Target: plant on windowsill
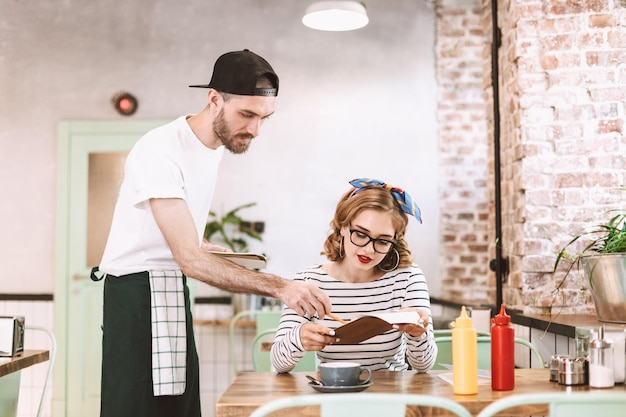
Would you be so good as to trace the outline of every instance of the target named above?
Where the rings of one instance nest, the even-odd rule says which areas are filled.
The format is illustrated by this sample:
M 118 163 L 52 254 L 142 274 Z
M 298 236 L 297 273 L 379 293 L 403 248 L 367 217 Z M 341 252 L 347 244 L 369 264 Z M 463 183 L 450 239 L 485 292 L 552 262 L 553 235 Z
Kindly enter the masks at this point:
M 246 252 L 249 246 L 247 238 L 255 239 L 262 242 L 262 235 L 249 227 L 243 227 L 243 219 L 239 216 L 238 212 L 243 209 L 257 205 L 253 202 L 236 207 L 220 217 L 213 211 L 209 211 L 209 218 L 212 221 L 207 222 L 204 232 L 204 238 L 209 241 L 218 244 L 222 244 L 229 248 L 234 252 Z M 213 242 L 212 237 L 217 234 L 217 239 Z
M 619 209 L 610 211 L 613 215 L 607 222 L 596 225 L 591 229 L 575 236 L 559 251 L 554 266 L 553 272 L 557 272 L 562 262 L 570 263 L 564 268 L 565 274 L 555 290 L 560 290 L 574 268 L 580 269 L 581 264 L 584 270 L 584 276 L 589 283 L 598 319 L 602 321 L 620 323 L 626 323 L 626 210 Z M 567 250 L 574 246 L 580 247 L 582 242 L 582 249 L 573 255 Z

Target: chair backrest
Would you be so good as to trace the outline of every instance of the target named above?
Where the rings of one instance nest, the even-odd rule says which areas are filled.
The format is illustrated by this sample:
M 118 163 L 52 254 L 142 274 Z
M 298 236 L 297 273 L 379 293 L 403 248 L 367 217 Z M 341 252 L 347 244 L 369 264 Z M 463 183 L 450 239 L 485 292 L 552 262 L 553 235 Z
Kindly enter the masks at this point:
M 482 410 L 476 417 L 489 417 L 496 416 L 504 410 L 514 407 L 544 404 L 549 405 L 549 417 L 558 417 L 622 416 L 626 409 L 626 396 L 623 392 L 619 393 L 583 392 L 558 392 L 556 393 L 516 394 L 499 399 Z
M 277 329 L 267 329 L 257 334 L 252 343 L 252 361 L 254 371 L 263 372 L 275 371 L 271 363 L 271 355 L 269 351 L 264 348 L 264 342 L 272 342 L 276 333 Z M 294 368 L 292 372 L 316 372 L 318 363 L 317 357 L 315 352 L 306 352 Z
M 274 328 L 265 330 L 257 334 L 253 340 L 251 350 L 253 367 L 254 371 L 263 372 L 271 371 L 272 369 L 270 356 L 263 347 L 263 342 L 273 340 L 275 334 L 278 329 Z
M 30 325 L 26 325 L 24 329 L 32 331 L 37 331 L 45 333 L 49 339 L 50 344 L 50 348 L 48 368 L 45 381 L 40 399 L 37 415 L 35 416 L 39 417 L 43 416 L 44 409 L 45 407 L 47 394 L 50 384 L 55 363 L 56 359 L 56 348 L 57 344 L 55 335 L 48 329 L 43 327 Z
M 545 368 L 547 365 L 543 358 L 541 354 L 535 345 L 528 341 L 524 339 L 515 337 L 515 343 L 518 344 L 528 347 L 531 353 L 535 356 L 541 367 Z
M 244 318 L 254 319 L 256 323 L 255 339 L 259 334 L 271 329 L 275 329 L 278 325 L 281 315 L 280 311 L 245 310 L 244 310 L 234 315 L 229 324 L 229 343 L 231 359 L 234 375 L 237 375 L 239 371 L 238 364 L 241 359 L 237 357 L 236 348 L 237 344 L 235 338 L 237 323 Z
M 236 314 L 231 320 L 229 328 L 229 339 L 231 355 L 231 360 L 235 376 L 239 371 L 237 367 L 238 360 L 235 347 L 235 336 L 236 322 L 242 318 L 247 316 L 255 319 L 256 323 L 256 333 L 250 347 L 253 367 L 254 371 L 266 372 L 273 371 L 271 364 L 270 352 L 263 348 L 263 342 L 272 340 L 276 332 L 281 316 L 281 311 L 264 311 L 248 310 Z M 307 352 L 300 360 L 293 371 L 306 371 L 311 372 L 316 370 L 316 356 L 315 352 Z
M 451 337 L 452 335 L 452 329 L 434 329 L 434 336 L 435 338 L 439 337 L 443 337 L 447 336 Z M 490 333 L 477 331 L 477 336 L 490 336 Z
M 288 408 L 320 405 L 320 417 L 343 417 L 348 416 L 371 417 L 405 417 L 407 405 L 419 405 L 447 410 L 449 414 L 459 417 L 470 417 L 471 415 L 467 409 L 452 400 L 430 395 L 404 394 L 361 393 L 344 393 L 339 395 L 335 394 L 302 395 L 282 398 L 267 403 L 256 409 L 249 417 L 264 417 L 276 411 Z
M 432 369 L 434 370 L 449 369 L 445 366 L 441 364 L 452 364 L 452 336 L 435 336 L 435 341 L 438 348 L 438 354 L 434 365 Z M 478 368 L 480 369 L 491 369 L 491 336 L 477 336 Z M 537 359 L 541 367 L 545 367 L 545 363 L 541 354 L 533 344 L 521 338 L 514 338 L 515 343 L 528 347 L 530 351 Z

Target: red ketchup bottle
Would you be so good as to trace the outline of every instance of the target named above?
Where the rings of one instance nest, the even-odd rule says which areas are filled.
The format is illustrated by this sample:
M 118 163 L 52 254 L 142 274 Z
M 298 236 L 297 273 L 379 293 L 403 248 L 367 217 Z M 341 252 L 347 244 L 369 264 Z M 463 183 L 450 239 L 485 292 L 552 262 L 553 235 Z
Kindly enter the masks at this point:
M 506 314 L 504 304 L 502 304 L 500 312 L 491 320 L 492 324 L 491 331 L 491 366 L 492 388 L 494 390 L 502 391 L 513 390 L 515 377 L 514 372 L 515 365 L 514 362 L 514 329 L 511 324 L 511 320 L 510 316 Z

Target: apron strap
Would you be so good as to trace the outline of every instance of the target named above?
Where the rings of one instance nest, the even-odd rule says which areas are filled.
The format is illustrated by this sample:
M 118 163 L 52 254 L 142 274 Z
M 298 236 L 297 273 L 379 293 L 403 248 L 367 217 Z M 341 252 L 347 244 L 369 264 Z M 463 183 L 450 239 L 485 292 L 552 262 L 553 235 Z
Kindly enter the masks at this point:
M 99 273 L 99 266 L 97 266 L 92 268 L 90 276 L 91 280 L 96 282 L 102 280 L 106 275 L 106 273 Z

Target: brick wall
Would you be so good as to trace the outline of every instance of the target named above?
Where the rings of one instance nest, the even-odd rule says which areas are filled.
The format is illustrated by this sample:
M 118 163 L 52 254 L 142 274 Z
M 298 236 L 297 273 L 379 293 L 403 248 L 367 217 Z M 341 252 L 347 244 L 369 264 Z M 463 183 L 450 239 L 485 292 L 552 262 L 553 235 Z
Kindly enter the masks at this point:
M 621 8 L 613 1 L 502 1 L 500 25 L 504 33 L 501 66 L 510 77 L 502 78 L 503 147 L 507 165 L 512 166 L 512 175 L 506 179 L 508 218 L 505 242 L 517 242 L 512 248 L 521 256 L 511 256 L 512 270 L 507 288 L 507 298 L 534 311 L 550 305 L 563 306 L 562 312 L 593 310 L 587 284 L 579 274 L 565 283 L 560 292 L 553 291 L 562 279 L 563 272 L 552 273 L 556 253 L 571 237 L 584 229 L 608 218 L 607 211 L 624 205 L 626 195 L 614 189 L 626 184 L 626 145 L 623 134 L 626 88 L 626 9 Z
M 607 210 L 625 206 L 626 194 L 614 188 L 626 185 L 626 140 L 623 135 L 626 97 L 626 10 L 613 0 L 584 1 L 548 0 L 500 0 L 498 5 L 502 44 L 499 50 L 503 250 L 510 263 L 504 290 L 504 303 L 538 313 L 553 305 L 563 312 L 594 311 L 587 285 L 578 274 L 567 281 L 558 292 L 554 291 L 562 279 L 563 271 L 552 274 L 556 252 L 574 235 L 608 217 Z M 493 193 L 493 121 L 490 114 L 492 103 L 490 79 L 490 2 L 453 1 L 438 1 L 437 49 L 439 80 L 441 92 L 440 119 L 441 131 L 443 239 L 442 246 L 445 281 L 453 290 L 452 294 L 480 300 L 484 294 L 492 301 L 495 282 L 482 260 L 493 258 L 495 241 Z M 483 103 L 482 113 L 469 110 Z M 488 159 L 484 164 L 476 157 L 478 152 Z M 482 95 L 477 92 L 477 81 L 481 81 Z
M 485 43 L 481 10 L 478 0 L 474 4 L 457 6 L 454 1 L 438 2 L 436 12 L 436 59 L 439 94 L 438 115 L 440 154 L 440 200 L 442 217 L 441 257 L 442 287 L 446 289 L 445 296 L 454 299 L 488 300 L 496 296 L 489 282 L 488 218 L 487 172 L 489 163 L 483 69 Z

